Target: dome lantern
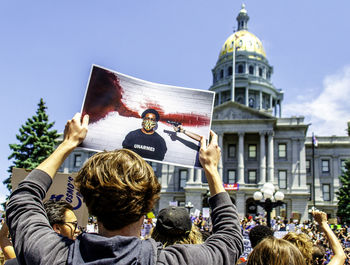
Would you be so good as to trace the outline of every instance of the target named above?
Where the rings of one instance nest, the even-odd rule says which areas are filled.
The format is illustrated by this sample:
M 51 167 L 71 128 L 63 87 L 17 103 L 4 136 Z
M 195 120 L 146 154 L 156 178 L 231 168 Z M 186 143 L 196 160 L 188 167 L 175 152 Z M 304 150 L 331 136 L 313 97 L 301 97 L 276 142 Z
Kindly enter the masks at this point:
M 245 8 L 245 4 L 242 4 L 241 10 L 240 11 L 236 19 L 238 24 L 238 31 L 243 30 L 248 30 L 247 24 L 249 20 L 249 15 L 248 17 L 247 10 Z

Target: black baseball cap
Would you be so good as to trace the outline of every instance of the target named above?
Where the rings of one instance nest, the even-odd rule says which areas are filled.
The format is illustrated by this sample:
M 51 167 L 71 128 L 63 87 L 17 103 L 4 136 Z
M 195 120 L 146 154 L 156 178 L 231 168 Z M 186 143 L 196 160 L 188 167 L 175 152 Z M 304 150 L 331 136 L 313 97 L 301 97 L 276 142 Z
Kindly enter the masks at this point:
M 156 227 L 159 232 L 163 234 L 178 235 L 184 235 L 191 231 L 192 223 L 191 219 L 187 210 L 183 207 L 168 207 L 163 209 L 159 212 L 157 220 Z

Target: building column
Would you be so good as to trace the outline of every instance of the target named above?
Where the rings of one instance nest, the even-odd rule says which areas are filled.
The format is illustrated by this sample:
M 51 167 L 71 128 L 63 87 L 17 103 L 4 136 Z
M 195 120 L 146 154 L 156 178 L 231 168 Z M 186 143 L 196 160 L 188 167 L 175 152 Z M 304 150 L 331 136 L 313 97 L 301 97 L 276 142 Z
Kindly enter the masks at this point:
M 244 132 L 239 132 L 238 134 L 239 138 L 238 153 L 238 183 L 240 184 L 244 183 Z
M 245 216 L 245 208 L 246 204 L 245 193 L 242 191 L 237 191 L 236 194 L 236 203 L 237 211 L 239 218 L 239 219 L 243 219 Z
M 270 95 L 270 104 L 269 109 L 273 109 L 272 102 L 273 104 L 272 98 L 273 100 L 272 95 Z
M 268 171 L 267 182 L 273 182 L 274 180 L 274 150 L 273 145 L 274 147 L 273 138 L 273 131 L 269 131 L 268 134 Z
M 221 92 L 217 92 L 218 96 L 218 105 L 222 104 L 221 103 Z
M 202 183 L 202 170 L 198 169 L 196 169 L 195 172 L 195 183 L 199 184 Z
M 281 99 L 280 101 L 279 99 L 279 118 L 281 118 L 282 114 L 281 116 L 282 112 Z
M 189 183 L 193 183 L 194 181 L 194 170 L 192 167 L 189 171 L 189 176 L 187 181 L 186 184 Z
M 245 94 L 245 104 L 248 108 L 249 104 L 249 89 L 250 88 L 246 87 Z
M 294 137 L 291 137 L 291 152 L 292 156 L 291 158 L 292 164 L 291 177 L 291 181 L 287 181 L 291 184 L 291 190 L 298 189 L 300 186 L 300 156 L 298 143 L 298 139 Z
M 304 138 L 299 138 L 299 143 L 300 153 L 299 155 L 300 159 L 299 164 L 300 162 L 300 169 L 299 167 L 300 173 L 300 184 L 301 188 L 306 189 L 307 189 L 307 183 L 306 164 L 305 142 Z
M 265 182 L 266 182 L 266 153 L 265 142 L 265 138 L 266 132 L 260 132 L 260 179 L 259 183 L 261 184 Z
M 168 179 L 169 169 L 169 165 L 162 164 L 164 165 L 162 165 L 161 174 L 161 189 L 162 191 L 166 191 L 168 186 Z
M 220 156 L 220 159 L 218 167 L 218 171 L 221 178 L 222 180 L 223 178 L 223 158 L 224 157 Z M 218 134 L 218 142 L 219 146 L 221 149 L 221 153 L 224 153 L 223 138 L 223 133 L 219 133 L 221 134 Z
M 262 92 L 260 89 L 259 94 L 259 110 L 263 109 L 262 108 Z

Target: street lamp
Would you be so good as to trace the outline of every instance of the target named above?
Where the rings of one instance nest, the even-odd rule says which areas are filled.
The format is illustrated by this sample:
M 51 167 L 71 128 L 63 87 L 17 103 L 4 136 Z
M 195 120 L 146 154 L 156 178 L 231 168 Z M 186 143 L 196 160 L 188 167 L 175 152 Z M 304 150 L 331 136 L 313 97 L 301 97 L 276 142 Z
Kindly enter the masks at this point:
M 271 228 L 271 213 L 273 209 L 274 208 L 283 205 L 284 193 L 279 191 L 275 192 L 275 188 L 273 184 L 271 183 L 265 183 L 261 191 L 256 191 L 253 196 L 254 199 L 256 204 L 260 206 L 266 211 L 267 217 L 267 226 Z M 264 198 L 266 200 L 262 201 L 260 201 Z
M 190 212 L 190 210 L 195 206 L 189 201 L 185 206 L 186 209 L 187 207 L 189 214 Z

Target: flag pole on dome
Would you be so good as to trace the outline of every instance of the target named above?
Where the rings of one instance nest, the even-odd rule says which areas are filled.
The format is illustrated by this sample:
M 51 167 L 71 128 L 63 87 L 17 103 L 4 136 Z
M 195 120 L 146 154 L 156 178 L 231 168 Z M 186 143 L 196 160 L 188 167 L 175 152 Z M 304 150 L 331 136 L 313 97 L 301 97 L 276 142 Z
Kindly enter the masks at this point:
M 312 135 L 312 169 L 312 193 L 313 207 L 316 207 L 315 196 L 315 147 L 319 146 L 318 145 L 318 142 L 316 137 L 313 132 Z
M 234 101 L 235 95 L 235 49 L 236 51 L 235 46 L 235 40 L 232 40 L 232 52 L 233 56 L 232 61 L 232 81 L 231 86 L 232 84 L 231 89 L 231 101 Z M 234 36 L 235 38 L 235 35 Z
M 234 32 L 233 36 L 232 45 L 232 57 L 233 55 L 232 62 L 232 76 L 231 97 L 231 101 L 235 102 L 235 62 L 236 52 L 235 41 L 236 41 L 238 37 Z

